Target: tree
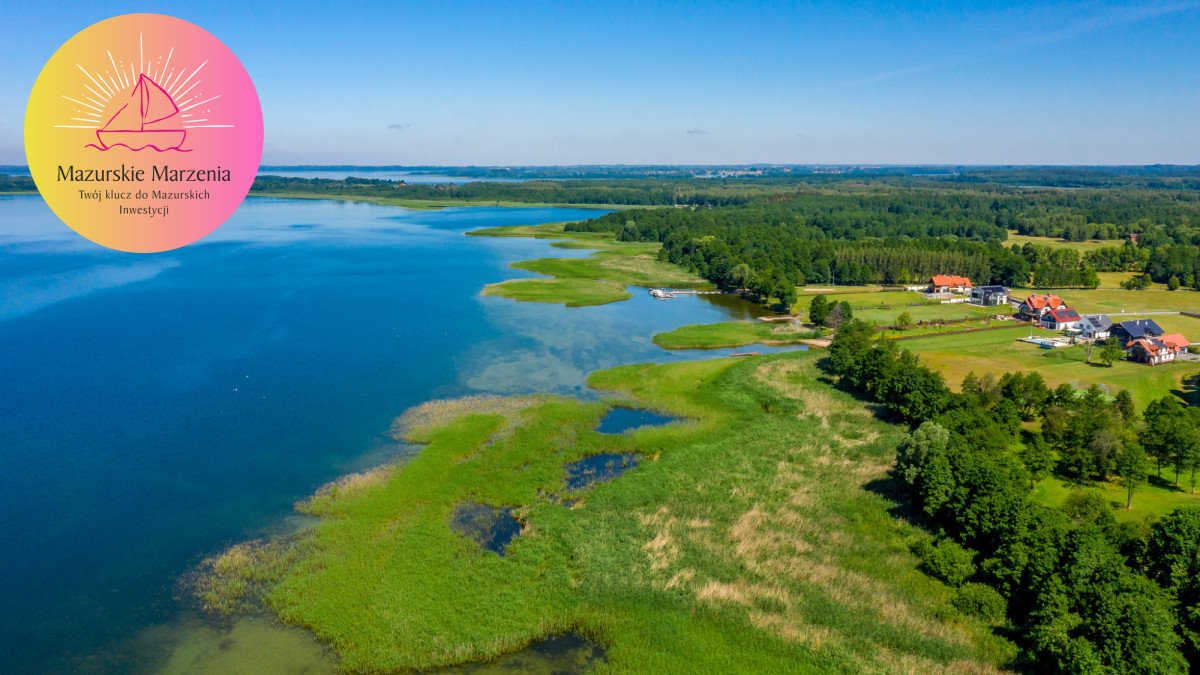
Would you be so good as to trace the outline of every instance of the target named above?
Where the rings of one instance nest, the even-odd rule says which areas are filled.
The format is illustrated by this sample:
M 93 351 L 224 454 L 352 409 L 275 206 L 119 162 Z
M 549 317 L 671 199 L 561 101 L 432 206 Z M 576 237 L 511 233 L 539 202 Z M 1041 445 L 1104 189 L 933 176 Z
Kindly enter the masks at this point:
M 906 331 L 913 327 L 913 321 L 910 313 L 906 311 L 903 312 L 895 319 L 894 326 L 898 331 Z
M 842 318 L 842 321 L 848 321 L 853 319 L 853 311 L 849 301 L 842 301 L 837 305 L 840 310 Z
M 1173 275 L 1169 277 L 1167 284 L 1169 291 L 1175 291 L 1179 289 L 1180 285 L 1180 280 L 1178 276 Z
M 811 298 L 809 310 L 809 323 L 819 326 L 825 325 L 826 320 L 830 313 L 830 306 L 825 295 L 819 294 Z
M 831 304 L 828 313 L 824 320 L 824 325 L 829 328 L 836 329 L 844 322 L 845 318 L 843 312 L 842 305 L 838 303 Z
M 1048 476 L 1053 470 L 1056 462 L 1051 447 L 1039 433 L 1031 436 L 1022 446 L 1019 457 L 1030 475 L 1030 488 L 1033 489 L 1038 481 Z
M 1109 338 L 1104 344 L 1101 350 L 1100 359 L 1106 366 L 1111 367 L 1115 362 L 1120 360 L 1124 356 L 1124 352 L 1116 338 Z
M 1114 464 L 1115 472 L 1120 478 L 1121 485 L 1126 489 L 1126 510 L 1131 509 L 1132 500 L 1136 489 L 1141 485 L 1145 483 L 1150 469 L 1150 465 L 1144 448 L 1138 442 L 1130 442 L 1125 444 L 1118 450 Z
M 1155 523 L 1151 528 L 1144 557 L 1147 575 L 1174 596 L 1176 614 L 1179 625 L 1178 630 L 1184 640 L 1184 650 L 1195 671 L 1200 665 L 1200 507 L 1188 506 L 1178 508 Z

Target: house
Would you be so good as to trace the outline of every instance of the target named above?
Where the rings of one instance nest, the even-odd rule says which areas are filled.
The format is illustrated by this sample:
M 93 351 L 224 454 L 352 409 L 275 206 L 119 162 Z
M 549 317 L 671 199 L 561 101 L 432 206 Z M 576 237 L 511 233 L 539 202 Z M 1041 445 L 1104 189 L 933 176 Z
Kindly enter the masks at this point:
M 1152 319 L 1140 319 L 1136 320 L 1130 320 L 1114 324 L 1111 329 L 1111 335 L 1117 338 L 1122 345 L 1127 345 L 1133 341 L 1138 339 L 1158 337 L 1164 334 L 1164 330 Z
M 1130 360 L 1151 365 L 1156 365 L 1174 361 L 1180 352 L 1186 350 L 1189 344 L 1188 340 L 1180 334 L 1170 334 L 1159 337 L 1146 337 L 1133 340 L 1128 344 Z
M 1059 331 L 1065 331 L 1072 330 L 1078 327 L 1083 318 L 1074 310 L 1065 307 L 1046 312 L 1040 319 L 1040 323 L 1043 328 Z
M 1019 318 L 1031 321 L 1038 321 L 1046 313 L 1053 310 L 1061 309 L 1065 309 L 1067 306 L 1063 299 L 1056 295 L 1049 294 L 1045 295 L 1030 295 L 1020 305 L 1017 313 Z
M 970 281 L 967 277 L 951 275 L 935 275 L 931 277 L 928 292 L 932 294 L 943 294 L 955 292 L 965 292 L 971 289 L 972 285 Z
M 987 285 L 974 288 L 971 290 L 969 303 L 981 306 L 996 306 L 1008 304 L 1009 292 L 1005 287 L 997 285 Z
M 1084 315 L 1079 325 L 1082 337 L 1093 340 L 1103 341 L 1109 338 L 1113 324 L 1112 320 L 1107 315 L 1096 314 L 1092 315 Z

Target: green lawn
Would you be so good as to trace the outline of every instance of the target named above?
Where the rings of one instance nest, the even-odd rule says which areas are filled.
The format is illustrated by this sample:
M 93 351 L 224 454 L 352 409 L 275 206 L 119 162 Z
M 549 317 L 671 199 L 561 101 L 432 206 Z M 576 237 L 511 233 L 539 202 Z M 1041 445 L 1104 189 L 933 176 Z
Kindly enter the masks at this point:
M 1156 290 L 1130 291 L 1118 289 L 1104 289 L 1086 290 L 1078 289 L 1032 290 L 1024 289 L 1020 291 L 1014 290 L 1014 296 L 1022 299 L 1030 294 L 1054 293 L 1061 296 L 1068 305 L 1082 314 L 1103 313 L 1117 316 L 1123 311 L 1132 314 L 1149 311 L 1200 311 L 1200 292 L 1183 289 L 1176 291 Z
M 1084 252 L 1105 247 L 1122 246 L 1125 240 L 1092 240 L 1077 242 L 1057 238 L 1021 235 L 1010 229 L 1005 245 L 1010 246 L 1014 244 L 1023 245 L 1027 243 L 1031 243 L 1052 248 L 1066 248 Z
M 536 226 L 510 226 L 482 229 L 468 234 L 478 236 L 550 238 L 558 240 L 553 245 L 560 248 L 595 249 L 593 256 L 582 258 L 543 258 L 518 262 L 512 267 L 544 275 L 551 278 L 510 280 L 485 287 L 484 294 L 524 301 L 562 303 L 568 306 L 600 305 L 630 298 L 626 286 L 711 289 L 711 284 L 675 265 L 657 260 L 656 255 L 661 246 L 656 243 L 632 243 L 615 241 L 611 235 L 595 233 L 569 233 L 563 231 L 564 222 Z
M 964 334 L 929 337 L 902 342 L 901 346 L 919 355 L 923 361 L 943 374 L 949 384 L 956 388 L 969 371 L 980 375 L 990 373 L 997 377 L 1008 372 L 1037 370 L 1051 387 L 1066 383 L 1078 388 L 1086 388 L 1095 382 L 1114 394 L 1121 389 L 1128 389 L 1139 406 L 1144 406 L 1150 401 L 1180 389 L 1182 377 L 1200 373 L 1200 363 L 1175 363 L 1152 367 L 1124 361 L 1118 362 L 1111 367 L 1086 364 L 1084 347 L 1078 346 L 1049 350 L 1016 340 L 1032 333 L 1029 326 L 1007 328 Z M 1058 334 L 1033 328 L 1035 336 L 1052 336 Z
M 900 314 L 907 312 L 913 321 L 950 320 L 991 317 L 1002 314 L 1010 314 L 1012 310 L 1008 305 L 997 307 L 982 307 L 961 303 L 959 304 L 932 304 L 908 307 L 904 306 L 895 306 L 885 309 L 866 309 L 854 310 L 854 317 L 881 325 L 891 325 Z
M 801 327 L 790 324 L 771 323 L 759 321 L 730 321 L 710 324 L 691 324 L 669 331 L 656 334 L 653 338 L 654 343 L 666 349 L 702 349 L 732 347 L 754 344 L 782 345 L 800 343 L 815 336 L 811 327 Z
M 342 481 L 309 502 L 306 509 L 322 519 L 293 549 L 295 561 L 265 588 L 268 603 L 286 622 L 308 628 L 337 651 L 341 668 L 352 671 L 422 670 L 496 656 L 560 631 L 577 631 L 605 645 L 608 661 L 596 665 L 597 672 L 994 672 L 1010 660 L 1016 650 L 984 625 L 950 608 L 951 589 L 922 573 L 911 547 L 930 536 L 890 514 L 893 504 L 866 486 L 886 477 L 902 428 L 877 421 L 860 402 L 823 382 L 812 353 L 621 367 L 593 374 L 590 384 L 633 403 L 687 418 L 687 422 L 610 436 L 592 430 L 611 403 L 540 397 L 507 404 L 484 398 L 411 416 L 408 434 L 429 444 L 404 466 Z M 454 505 L 465 500 L 515 508 L 523 529 L 501 558 L 448 527 Z M 564 486 L 564 464 L 598 452 L 633 452 L 641 457 L 637 467 L 618 479 L 572 494 Z M 564 496 L 582 500 L 564 506 Z
M 1118 519 L 1132 521 L 1142 520 L 1148 518 L 1156 519 L 1181 506 L 1200 506 L 1200 495 L 1191 495 L 1187 476 L 1181 476 L 1182 487 L 1175 487 L 1170 483 L 1174 474 L 1164 468 L 1163 479 L 1159 479 L 1156 474 L 1152 474 L 1152 483 L 1140 486 L 1135 492 L 1131 509 L 1125 510 L 1126 490 L 1118 484 L 1110 482 L 1095 485 L 1089 485 L 1085 488 L 1100 490 L 1106 499 L 1117 507 L 1115 512 Z M 1075 485 L 1058 478 L 1048 478 L 1038 483 L 1034 492 L 1035 501 L 1052 506 L 1061 506 L 1071 490 L 1076 489 Z

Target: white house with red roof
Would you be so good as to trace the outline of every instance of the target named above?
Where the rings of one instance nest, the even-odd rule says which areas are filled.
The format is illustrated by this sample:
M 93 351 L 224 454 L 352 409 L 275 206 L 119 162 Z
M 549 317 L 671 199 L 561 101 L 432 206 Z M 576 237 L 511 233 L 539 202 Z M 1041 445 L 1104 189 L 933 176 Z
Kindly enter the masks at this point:
M 1081 316 L 1074 310 L 1063 306 L 1062 308 L 1050 310 L 1041 316 L 1039 322 L 1042 327 L 1047 329 L 1059 331 L 1070 331 L 1078 328 L 1083 320 Z
M 1126 345 L 1130 360 L 1151 365 L 1166 363 L 1176 360 L 1178 354 L 1186 350 L 1190 344 L 1187 338 L 1180 334 L 1168 334 L 1157 337 L 1145 337 L 1133 340 Z
M 1039 321 L 1048 312 L 1067 308 L 1067 304 L 1061 297 L 1051 294 L 1038 295 L 1034 294 L 1027 297 L 1020 305 L 1017 313 L 1019 318 L 1031 321 Z
M 928 292 L 932 294 L 963 293 L 968 292 L 972 289 L 972 284 L 969 278 L 963 276 L 949 275 L 933 275 L 930 280 Z

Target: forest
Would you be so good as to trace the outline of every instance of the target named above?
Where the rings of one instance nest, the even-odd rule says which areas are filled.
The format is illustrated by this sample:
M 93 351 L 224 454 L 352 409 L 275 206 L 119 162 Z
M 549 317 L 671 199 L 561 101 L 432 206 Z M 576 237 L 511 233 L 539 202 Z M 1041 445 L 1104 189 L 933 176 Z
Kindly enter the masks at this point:
M 1097 286 L 1098 272 L 1145 271 L 1152 281 L 1200 287 L 1200 259 L 1194 242 L 1200 238 L 1200 203 L 1194 195 L 1136 190 L 1051 191 L 992 188 L 979 191 L 844 185 L 837 190 L 815 190 L 750 199 L 747 203 L 721 208 L 680 208 L 614 212 L 586 222 L 568 225 L 567 230 L 609 232 L 624 241 L 656 241 L 663 244 L 662 259 L 679 264 L 727 289 L 744 289 L 761 298 L 776 297 L 786 305 L 791 296 L 786 287 L 810 284 L 916 284 L 937 273 L 962 274 L 979 283 L 1052 288 Z M 1034 244 L 1005 245 L 1009 231 L 1064 238 L 1115 238 L 1111 244 L 1082 253 L 1071 249 Z
M 1089 482 L 1115 477 L 1126 489 L 1126 507 L 1136 502 L 1138 489 L 1156 469 L 1160 480 L 1187 481 L 1195 490 L 1200 462 L 1200 410 L 1168 397 L 1150 404 L 1139 416 L 1127 391 L 1108 398 L 1096 386 L 1079 393 L 1067 384 L 1051 391 L 1036 372 L 1006 374 L 999 379 L 969 375 L 956 395 L 936 373 L 890 341 L 876 340 L 871 325 L 853 319 L 839 328 L 823 365 L 843 386 L 882 404 L 893 417 L 910 425 L 911 431 L 899 448 L 889 489 L 907 506 L 907 517 L 934 533 L 940 540 L 923 551 L 925 570 L 959 589 L 954 606 L 987 619 L 1012 625 L 1011 637 L 1022 647 L 1021 666 L 1048 672 L 1182 673 L 1200 666 L 1200 616 L 1194 611 L 1200 596 L 1200 507 L 1181 507 L 1151 525 L 1143 521 L 1118 522 L 1109 503 L 1097 492 L 1084 489 Z M 1035 483 L 1055 473 L 1080 485 L 1061 508 L 1040 505 L 1031 498 Z

